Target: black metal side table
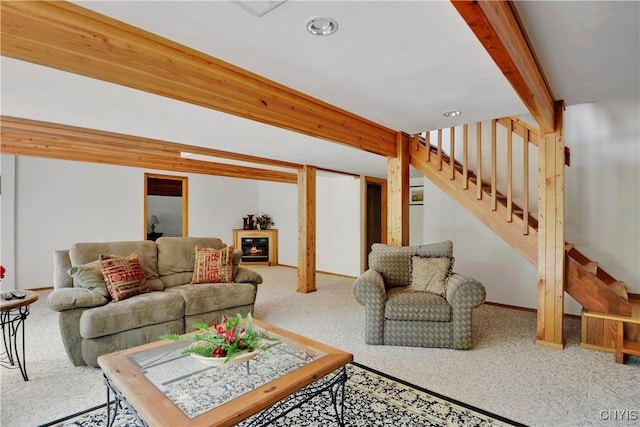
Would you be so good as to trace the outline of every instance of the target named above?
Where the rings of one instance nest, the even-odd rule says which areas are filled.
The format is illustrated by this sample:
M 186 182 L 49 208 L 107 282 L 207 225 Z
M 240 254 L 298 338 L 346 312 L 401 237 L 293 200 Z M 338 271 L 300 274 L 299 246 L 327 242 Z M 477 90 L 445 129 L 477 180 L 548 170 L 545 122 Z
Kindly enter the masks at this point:
M 12 369 L 18 368 L 22 375 L 24 381 L 28 381 L 28 377 L 26 369 L 25 352 L 24 323 L 30 312 L 30 305 L 38 299 L 38 293 L 27 290 L 25 298 L 21 299 L 13 298 L 10 300 L 0 300 L 0 319 L 2 330 L 4 350 L 0 356 L 0 366 Z

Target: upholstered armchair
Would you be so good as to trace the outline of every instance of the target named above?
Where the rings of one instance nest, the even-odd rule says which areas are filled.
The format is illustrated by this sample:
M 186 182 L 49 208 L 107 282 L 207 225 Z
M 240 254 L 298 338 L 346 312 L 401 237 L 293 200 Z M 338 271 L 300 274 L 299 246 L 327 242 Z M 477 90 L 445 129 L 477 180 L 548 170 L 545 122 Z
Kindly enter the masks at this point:
M 471 349 L 473 345 L 472 332 L 472 310 L 485 301 L 485 287 L 475 279 L 453 273 L 453 242 L 445 242 L 419 246 L 395 248 L 382 244 L 374 244 L 369 255 L 369 269 L 354 282 L 353 289 L 355 300 L 365 307 L 365 343 L 370 344 Z

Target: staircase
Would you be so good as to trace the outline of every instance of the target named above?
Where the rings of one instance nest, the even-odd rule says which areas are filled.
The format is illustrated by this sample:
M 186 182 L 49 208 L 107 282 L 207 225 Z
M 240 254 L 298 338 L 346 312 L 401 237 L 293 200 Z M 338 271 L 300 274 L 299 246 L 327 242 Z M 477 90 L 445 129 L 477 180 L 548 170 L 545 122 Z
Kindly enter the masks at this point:
M 534 265 L 538 265 L 538 220 L 529 213 L 529 171 L 528 144 L 537 144 L 537 130 L 519 119 L 510 117 L 491 121 L 490 177 L 483 179 L 482 150 L 487 148 L 482 143 L 482 123 L 476 123 L 475 160 L 476 171 L 469 169 L 469 150 L 468 125 L 462 126 L 462 156 L 456 149 L 455 127 L 449 129 L 449 145 L 447 153 L 443 146 L 443 129 L 413 136 L 410 146 L 410 164 L 475 216 Z M 565 291 L 583 306 L 584 310 L 626 316 L 632 316 L 632 305 L 628 299 L 625 284 L 615 279 L 570 244 L 565 244 Z M 513 168 L 512 149 L 514 143 L 524 144 L 522 164 L 517 169 L 522 169 L 522 188 L 518 205 L 514 202 L 513 187 Z M 507 161 L 499 164 L 496 160 L 497 142 L 497 124 L 506 130 L 506 145 Z M 498 191 L 497 166 L 506 167 L 506 185 Z M 565 149 L 565 164 L 569 164 L 569 151 Z M 449 153 L 458 153 L 459 160 L 451 157 Z M 437 143 L 432 144 L 431 139 L 436 136 Z M 608 343 L 604 348 L 611 348 L 612 343 Z

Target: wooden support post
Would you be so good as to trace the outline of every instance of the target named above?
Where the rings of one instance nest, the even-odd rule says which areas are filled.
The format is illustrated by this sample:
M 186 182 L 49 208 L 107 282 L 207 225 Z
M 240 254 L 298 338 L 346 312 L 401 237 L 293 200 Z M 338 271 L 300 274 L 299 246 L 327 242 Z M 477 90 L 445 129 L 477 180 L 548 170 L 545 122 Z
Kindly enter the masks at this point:
M 307 293 L 316 291 L 316 167 L 305 165 L 302 170 L 298 172 L 298 227 L 299 243 L 298 278 L 297 291 L 303 293 Z
M 557 101 L 555 107 L 556 129 L 554 133 L 546 133 L 541 129 L 538 147 L 539 155 L 538 198 L 539 219 L 538 232 L 539 241 L 538 248 L 538 291 L 536 344 L 560 348 L 564 347 L 563 331 L 565 255 L 564 220 L 564 152 L 563 129 L 563 101 Z
M 409 245 L 409 142 L 410 140 L 408 135 L 398 132 L 397 141 L 397 157 L 388 159 L 388 178 L 387 193 L 388 197 L 387 236 L 387 244 L 398 247 Z

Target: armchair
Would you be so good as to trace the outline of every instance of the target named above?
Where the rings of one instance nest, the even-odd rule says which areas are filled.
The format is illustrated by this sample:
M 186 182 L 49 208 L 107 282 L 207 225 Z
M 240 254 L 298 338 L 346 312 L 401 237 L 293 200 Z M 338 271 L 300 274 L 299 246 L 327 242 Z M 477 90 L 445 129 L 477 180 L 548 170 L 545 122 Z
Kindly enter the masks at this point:
M 375 243 L 369 256 L 369 269 L 354 282 L 353 289 L 354 297 L 359 304 L 365 306 L 365 340 L 366 344 L 453 348 L 457 349 L 471 349 L 473 345 L 472 332 L 472 310 L 483 303 L 486 295 L 484 286 L 476 280 L 450 271 L 444 273 L 446 288 L 441 296 L 436 293 L 416 290 L 412 283 L 412 264 L 414 257 L 427 258 L 450 258 L 452 267 L 453 242 L 449 241 L 434 244 L 397 248 Z

